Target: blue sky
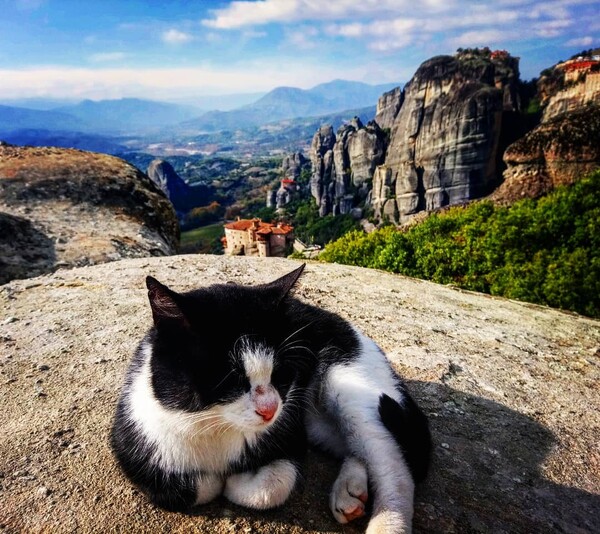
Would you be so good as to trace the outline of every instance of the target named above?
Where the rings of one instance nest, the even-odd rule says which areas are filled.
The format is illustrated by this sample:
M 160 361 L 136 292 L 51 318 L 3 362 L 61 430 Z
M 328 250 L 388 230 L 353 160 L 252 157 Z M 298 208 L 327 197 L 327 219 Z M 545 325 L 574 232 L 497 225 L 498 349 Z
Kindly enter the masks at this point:
M 176 101 L 190 99 L 195 96 L 266 91 L 281 85 L 306 88 L 337 78 L 375 83 L 407 82 L 421 63 L 434 55 L 454 53 L 457 47 L 484 46 L 504 49 L 521 58 L 522 79 L 537 76 L 542 69 L 583 49 L 600 46 L 600 0 L 501 0 L 494 2 L 466 0 L 263 0 L 250 1 L 0 0 L 2 23 L 0 34 L 0 99 L 39 97 L 91 99 L 133 97 Z

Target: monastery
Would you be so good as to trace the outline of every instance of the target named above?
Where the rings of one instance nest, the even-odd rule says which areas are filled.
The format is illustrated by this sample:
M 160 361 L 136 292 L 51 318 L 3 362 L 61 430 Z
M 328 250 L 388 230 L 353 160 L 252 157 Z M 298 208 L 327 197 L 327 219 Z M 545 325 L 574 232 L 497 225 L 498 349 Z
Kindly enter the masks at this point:
M 224 225 L 225 235 L 222 239 L 225 255 L 240 255 L 266 257 L 285 257 L 290 253 L 294 240 L 293 227 L 283 223 L 266 223 L 257 218 L 251 219 L 239 219 Z

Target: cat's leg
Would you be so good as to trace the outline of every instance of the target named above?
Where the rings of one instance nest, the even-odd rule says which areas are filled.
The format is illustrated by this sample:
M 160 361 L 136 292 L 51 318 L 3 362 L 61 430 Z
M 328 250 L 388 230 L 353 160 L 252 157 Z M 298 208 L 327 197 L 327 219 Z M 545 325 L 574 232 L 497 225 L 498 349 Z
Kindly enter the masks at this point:
M 247 472 L 231 475 L 225 483 L 224 495 L 231 501 L 245 507 L 257 509 L 266 509 L 278 506 L 285 502 L 296 484 L 298 473 L 297 466 L 291 461 L 282 459 L 275 461 L 260 468 L 255 472 Z
M 429 435 L 427 427 L 416 423 L 420 418 L 415 415 L 418 408 L 398 386 L 398 378 L 380 348 L 371 340 L 359 334 L 359 349 L 354 359 L 331 365 L 324 376 L 322 389 L 324 393 L 321 403 L 330 417 L 335 420 L 345 438 L 351 454 L 361 459 L 367 467 L 369 478 L 369 488 L 373 495 L 373 513 L 367 530 L 369 534 L 382 533 L 407 534 L 411 532 L 413 513 L 415 484 L 407 458 L 427 456 L 429 448 Z M 405 441 L 412 452 L 407 456 L 404 450 Z
M 223 492 L 224 484 L 224 479 L 218 475 L 208 473 L 204 473 L 197 476 L 196 481 L 196 499 L 193 505 L 198 505 L 205 504 L 213 500 Z
M 343 524 L 365 515 L 365 504 L 368 499 L 368 479 L 367 470 L 365 464 L 356 457 L 350 456 L 344 460 L 339 474 L 333 486 L 330 496 L 330 508 L 336 520 Z

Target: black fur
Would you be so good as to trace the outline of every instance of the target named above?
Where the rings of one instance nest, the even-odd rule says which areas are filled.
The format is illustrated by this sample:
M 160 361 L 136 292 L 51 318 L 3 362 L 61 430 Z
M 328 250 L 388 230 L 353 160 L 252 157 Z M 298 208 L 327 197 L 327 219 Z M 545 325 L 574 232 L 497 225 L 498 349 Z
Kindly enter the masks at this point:
M 432 443 L 427 418 L 403 386 L 402 386 L 403 406 L 401 406 L 393 399 L 386 394 L 382 394 L 379 401 L 379 414 L 384 425 L 394 437 L 401 449 L 415 482 L 420 482 L 425 479 L 429 467 Z

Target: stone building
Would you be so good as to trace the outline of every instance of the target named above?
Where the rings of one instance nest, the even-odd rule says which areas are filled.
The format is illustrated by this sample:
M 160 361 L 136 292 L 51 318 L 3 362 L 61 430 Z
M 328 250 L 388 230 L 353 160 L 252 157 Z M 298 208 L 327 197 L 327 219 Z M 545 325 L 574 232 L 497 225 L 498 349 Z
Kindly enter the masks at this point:
M 266 257 L 285 257 L 289 252 L 294 241 L 293 227 L 283 223 L 266 223 L 257 218 L 251 219 L 239 219 L 224 225 L 225 235 L 222 239 L 225 255 L 240 255 Z

